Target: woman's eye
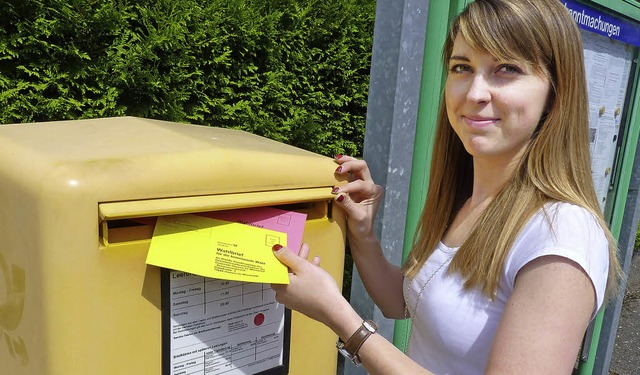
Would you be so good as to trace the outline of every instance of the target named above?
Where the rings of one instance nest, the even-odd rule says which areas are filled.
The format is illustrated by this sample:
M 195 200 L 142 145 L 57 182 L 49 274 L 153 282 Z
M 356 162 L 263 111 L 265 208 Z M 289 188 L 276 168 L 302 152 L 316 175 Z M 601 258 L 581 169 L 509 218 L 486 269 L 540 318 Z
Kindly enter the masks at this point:
M 510 74 L 517 74 L 522 73 L 522 69 L 520 69 L 517 65 L 509 64 L 504 64 L 499 66 L 498 71 Z
M 452 65 L 449 70 L 452 73 L 460 73 L 465 72 L 470 70 L 470 69 L 467 65 L 461 64 L 454 64 L 456 65 Z

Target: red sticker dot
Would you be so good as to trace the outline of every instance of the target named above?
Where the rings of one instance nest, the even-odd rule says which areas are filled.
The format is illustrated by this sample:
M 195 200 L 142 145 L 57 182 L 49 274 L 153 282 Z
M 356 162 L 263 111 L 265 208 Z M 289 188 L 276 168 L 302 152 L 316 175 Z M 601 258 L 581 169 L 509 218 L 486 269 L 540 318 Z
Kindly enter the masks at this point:
M 260 313 L 254 317 L 254 323 L 256 326 L 260 326 L 264 323 L 265 319 L 265 318 L 264 314 Z

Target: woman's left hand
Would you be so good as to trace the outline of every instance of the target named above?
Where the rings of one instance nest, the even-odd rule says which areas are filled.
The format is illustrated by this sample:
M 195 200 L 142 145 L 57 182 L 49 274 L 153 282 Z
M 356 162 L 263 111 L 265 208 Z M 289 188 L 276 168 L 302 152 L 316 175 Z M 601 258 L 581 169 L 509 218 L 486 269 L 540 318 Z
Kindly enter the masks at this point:
M 320 258 L 316 256 L 311 262 L 307 261 L 309 250 L 308 244 L 303 244 L 298 256 L 284 247 L 277 249 L 278 245 L 274 246 L 274 254 L 283 264 L 289 267 L 290 271 L 289 276 L 290 284 L 271 284 L 272 289 L 276 292 L 276 301 L 311 318 L 327 325 L 332 329 L 339 325 L 340 315 L 344 313 L 345 309 L 349 304 L 342 295 L 333 277 L 320 267 Z

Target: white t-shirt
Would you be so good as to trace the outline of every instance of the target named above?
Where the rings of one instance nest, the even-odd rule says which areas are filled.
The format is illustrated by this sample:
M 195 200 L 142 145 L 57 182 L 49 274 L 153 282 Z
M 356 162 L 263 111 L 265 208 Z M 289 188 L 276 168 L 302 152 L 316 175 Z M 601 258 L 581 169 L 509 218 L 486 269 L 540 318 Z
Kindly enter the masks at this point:
M 483 374 L 496 330 L 507 301 L 514 289 L 516 275 L 521 268 L 532 260 L 545 255 L 556 255 L 568 258 L 581 266 L 589 276 L 596 292 L 596 304 L 593 317 L 603 302 L 609 267 L 608 242 L 596 219 L 586 209 L 566 203 L 551 203 L 546 205 L 547 216 L 541 211 L 535 214 L 518 235 L 506 259 L 503 273 L 493 302 L 479 290 L 464 291 L 462 278 L 457 274 L 450 274 L 446 272 L 450 260 L 458 248 L 448 248 L 441 242 L 415 278 L 410 281 L 405 278 L 403 289 L 405 301 L 411 313 L 416 309 L 416 299 L 427 279 L 431 278 L 420 297 L 415 315 L 407 354 L 418 363 L 437 375 L 456 374 Z

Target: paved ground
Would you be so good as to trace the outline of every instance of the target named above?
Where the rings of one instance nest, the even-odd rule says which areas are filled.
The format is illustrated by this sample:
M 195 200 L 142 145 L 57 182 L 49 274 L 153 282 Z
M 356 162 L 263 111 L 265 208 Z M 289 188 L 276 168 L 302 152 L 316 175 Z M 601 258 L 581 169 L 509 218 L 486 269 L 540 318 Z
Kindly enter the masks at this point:
M 632 266 L 630 271 L 618 329 L 616 341 L 610 367 L 610 375 L 640 375 L 640 255 L 637 249 L 633 256 Z

